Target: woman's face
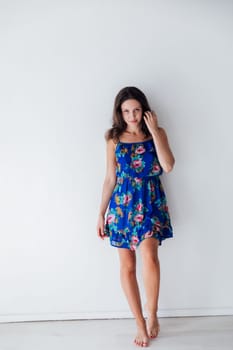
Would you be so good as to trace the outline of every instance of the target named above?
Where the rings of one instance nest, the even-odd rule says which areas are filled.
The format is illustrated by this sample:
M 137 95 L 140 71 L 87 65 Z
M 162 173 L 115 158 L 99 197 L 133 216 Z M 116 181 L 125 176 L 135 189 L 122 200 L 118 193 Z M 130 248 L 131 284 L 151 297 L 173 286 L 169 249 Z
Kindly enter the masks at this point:
M 121 108 L 122 114 L 124 120 L 129 126 L 134 128 L 135 127 L 139 126 L 142 120 L 142 108 L 140 102 L 135 99 L 128 99 L 121 104 Z

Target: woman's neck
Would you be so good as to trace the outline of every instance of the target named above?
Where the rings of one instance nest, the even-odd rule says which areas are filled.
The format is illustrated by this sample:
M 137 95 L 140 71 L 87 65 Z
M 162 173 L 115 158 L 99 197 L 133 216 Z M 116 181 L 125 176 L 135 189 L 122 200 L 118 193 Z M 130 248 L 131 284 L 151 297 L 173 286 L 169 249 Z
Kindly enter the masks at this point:
M 138 136 L 143 135 L 142 131 L 139 129 L 126 129 L 125 132 L 133 136 Z

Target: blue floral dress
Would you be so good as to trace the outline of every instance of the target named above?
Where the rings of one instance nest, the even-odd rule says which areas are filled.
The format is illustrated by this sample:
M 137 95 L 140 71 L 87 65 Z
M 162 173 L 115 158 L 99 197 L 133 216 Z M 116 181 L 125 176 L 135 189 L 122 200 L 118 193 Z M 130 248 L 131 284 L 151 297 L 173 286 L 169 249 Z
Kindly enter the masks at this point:
M 159 176 L 162 174 L 163 170 L 159 162 L 153 139 L 150 139 L 146 141 L 129 143 L 118 141 L 115 151 L 117 164 L 116 169 L 117 180 L 110 199 L 104 227 L 104 234 L 110 237 L 110 242 L 112 246 L 134 250 L 145 238 L 153 237 L 159 240 L 159 246 L 163 240 L 173 236 L 172 228 L 165 195 L 163 187 Z

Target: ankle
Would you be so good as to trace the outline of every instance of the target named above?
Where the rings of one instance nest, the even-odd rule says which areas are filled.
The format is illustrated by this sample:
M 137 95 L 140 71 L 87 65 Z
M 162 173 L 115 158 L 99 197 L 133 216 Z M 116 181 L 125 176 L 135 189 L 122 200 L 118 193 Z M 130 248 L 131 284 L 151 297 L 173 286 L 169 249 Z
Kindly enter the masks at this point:
M 135 319 L 137 326 L 142 327 L 143 325 L 143 328 L 146 323 L 145 319 L 143 316 Z
M 149 319 L 152 320 L 157 320 L 158 318 L 157 313 L 149 313 L 148 316 Z
M 147 312 L 150 317 L 157 317 L 157 310 L 158 310 L 156 306 L 156 308 L 154 307 L 151 308 L 147 306 Z

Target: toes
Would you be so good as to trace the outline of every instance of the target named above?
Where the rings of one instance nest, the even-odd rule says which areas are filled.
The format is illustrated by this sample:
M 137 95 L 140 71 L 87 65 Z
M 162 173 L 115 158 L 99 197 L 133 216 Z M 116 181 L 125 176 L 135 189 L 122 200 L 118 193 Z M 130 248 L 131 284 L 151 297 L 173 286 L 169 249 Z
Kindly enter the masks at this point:
M 160 325 L 158 324 L 156 325 L 152 325 L 154 326 L 149 327 L 148 332 L 149 337 L 154 339 L 155 338 L 158 336 L 160 329 Z
M 137 346 L 143 347 L 147 347 L 148 346 L 148 342 L 144 341 L 146 342 L 142 341 L 141 341 L 137 339 L 135 339 L 134 342 Z
M 159 332 L 157 329 L 155 332 L 151 332 L 149 333 L 149 337 L 153 339 L 157 337 Z

